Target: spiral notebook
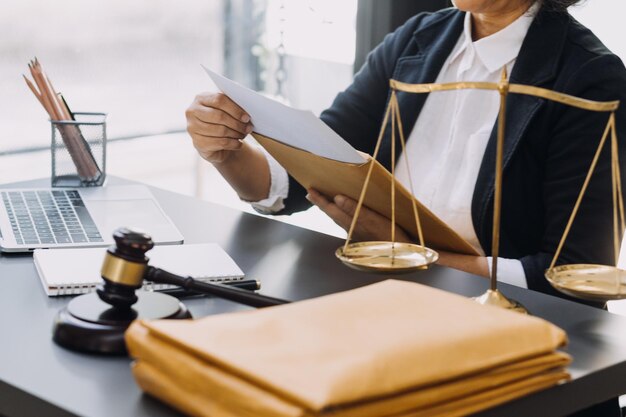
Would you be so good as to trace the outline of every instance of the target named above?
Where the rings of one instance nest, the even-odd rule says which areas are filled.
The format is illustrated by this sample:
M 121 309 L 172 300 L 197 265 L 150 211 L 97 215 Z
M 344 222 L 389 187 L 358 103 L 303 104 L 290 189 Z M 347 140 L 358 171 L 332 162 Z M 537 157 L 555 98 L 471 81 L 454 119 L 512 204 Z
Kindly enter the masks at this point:
M 102 282 L 100 271 L 106 250 L 102 248 L 82 248 L 78 249 L 39 249 L 34 251 L 34 262 L 45 292 L 49 296 L 74 295 L 87 293 L 95 290 L 96 285 Z M 223 282 L 240 280 L 244 278 L 244 273 L 227 253 L 218 245 L 214 243 L 164 246 L 157 246 L 146 254 L 150 260 L 150 264 L 176 274 L 186 276 L 190 276 L 206 282 Z M 158 290 L 170 288 L 174 286 L 163 284 L 144 283 L 144 290 Z

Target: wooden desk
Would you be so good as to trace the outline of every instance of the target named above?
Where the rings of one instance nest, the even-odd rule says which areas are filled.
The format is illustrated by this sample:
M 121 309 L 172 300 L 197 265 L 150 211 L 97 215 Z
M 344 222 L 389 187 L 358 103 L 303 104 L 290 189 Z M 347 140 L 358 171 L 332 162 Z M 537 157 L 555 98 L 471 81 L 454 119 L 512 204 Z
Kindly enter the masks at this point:
M 1 255 L 0 260 L 0 416 L 68 416 L 78 415 L 92 417 L 129 416 L 170 416 L 178 414 L 155 400 L 141 394 L 130 374 L 129 359 L 92 356 L 67 351 L 55 345 L 51 339 L 52 321 L 57 311 L 70 301 L 65 297 L 49 298 L 44 293 L 30 255 Z M 154 188 L 155 195 L 184 235 L 187 243 L 217 242 L 231 255 L 249 278 L 262 280 L 262 293 L 291 300 L 300 300 L 366 285 L 386 278 L 349 269 L 334 258 L 334 251 L 343 242 L 336 238 Z M 626 318 L 579 304 L 503 284 L 501 290 L 524 304 L 534 314 L 549 320 L 567 331 L 570 339 L 568 350 L 573 356 L 572 382 L 517 400 L 485 412 L 480 416 L 560 416 L 626 393 Z M 475 296 L 485 291 L 488 285 L 485 279 L 442 267 L 434 267 L 426 271 L 394 277 L 417 282 L 467 296 Z M 184 301 L 196 317 L 248 308 L 227 301 L 211 298 L 195 298 Z M 16 186 L 47 187 L 47 181 L 33 181 Z M 128 182 L 112 178 L 110 184 Z

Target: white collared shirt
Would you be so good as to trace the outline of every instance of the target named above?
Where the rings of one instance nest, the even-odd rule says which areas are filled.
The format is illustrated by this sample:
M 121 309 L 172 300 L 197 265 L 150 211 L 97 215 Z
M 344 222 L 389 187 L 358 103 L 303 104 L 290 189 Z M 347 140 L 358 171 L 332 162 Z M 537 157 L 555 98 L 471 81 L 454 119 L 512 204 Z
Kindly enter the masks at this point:
M 499 95 L 493 91 L 477 90 L 457 90 L 429 95 L 407 140 L 406 148 L 415 197 L 476 248 L 480 253 L 484 253 L 476 235 L 471 214 L 471 205 L 477 177 L 488 141 L 497 117 L 499 106 Z M 510 75 L 527 32 L 539 7 L 536 2 L 525 14 L 499 32 L 473 42 L 471 15 L 466 13 L 463 32 L 438 75 L 437 83 L 464 81 L 498 82 L 504 66 Z M 271 187 L 268 199 L 252 204 L 255 208 L 266 213 L 276 212 L 284 207 L 283 201 L 288 195 L 288 174 L 269 154 L 265 153 L 270 167 Z M 527 287 L 524 271 L 520 260 L 499 258 L 498 280 L 523 287 Z M 409 190 L 408 169 L 402 154 L 397 162 L 396 174 L 399 181 Z M 492 258 L 488 258 L 490 270 Z

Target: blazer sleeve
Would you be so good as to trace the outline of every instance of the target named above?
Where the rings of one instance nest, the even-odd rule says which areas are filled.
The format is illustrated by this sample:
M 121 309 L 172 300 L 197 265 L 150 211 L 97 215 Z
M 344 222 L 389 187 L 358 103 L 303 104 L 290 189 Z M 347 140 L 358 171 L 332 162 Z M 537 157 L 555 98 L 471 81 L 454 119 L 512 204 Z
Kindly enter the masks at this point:
M 528 282 L 529 288 L 548 293 L 556 293 L 544 277 L 545 270 L 549 267 L 581 189 L 609 117 L 608 113 L 592 112 L 556 104 L 550 106 L 551 133 L 548 137 L 544 178 L 541 190 L 545 206 L 544 229 L 540 252 L 521 258 Z M 616 261 L 613 248 L 613 209 L 610 154 L 611 143 L 609 137 L 604 145 L 601 155 L 559 258 L 556 264 L 587 263 L 614 265 Z M 624 164 L 626 160 L 626 70 L 618 57 L 608 54 L 595 57 L 580 67 L 566 83 L 565 93 L 598 101 L 621 100 L 621 105 L 616 114 L 616 121 L 622 184 L 626 184 Z
M 340 136 L 358 150 L 372 154 L 383 117 L 389 94 L 389 80 L 392 76 L 396 63 L 410 45 L 416 28 L 421 20 L 426 14 L 421 14 L 412 18 L 394 32 L 386 36 L 383 41 L 368 56 L 364 65 L 355 76 L 351 85 L 337 96 L 331 106 L 321 114 L 320 118 Z M 312 205 L 305 199 L 306 191 L 293 177 L 289 176 L 289 193 L 284 202 L 286 208 L 275 214 L 289 214 L 307 209 Z

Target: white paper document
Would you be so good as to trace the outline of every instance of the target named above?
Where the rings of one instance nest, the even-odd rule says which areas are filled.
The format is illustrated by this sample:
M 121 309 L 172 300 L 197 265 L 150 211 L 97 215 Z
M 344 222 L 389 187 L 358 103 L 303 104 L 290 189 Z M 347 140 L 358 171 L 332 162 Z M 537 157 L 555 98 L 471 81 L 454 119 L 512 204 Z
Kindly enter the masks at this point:
M 45 292 L 49 296 L 82 294 L 95 290 L 96 285 L 102 282 L 100 271 L 107 248 L 76 248 L 74 249 L 38 249 L 34 251 L 34 262 Z M 193 277 L 201 281 L 211 282 L 232 281 L 243 279 L 244 274 L 231 257 L 218 245 L 214 243 L 205 244 L 167 245 L 153 247 L 147 254 L 150 259 L 150 264 L 176 274 Z M 163 284 L 144 283 L 144 289 L 158 289 L 171 288 L 174 286 Z
M 327 158 L 343 162 L 359 164 L 367 162 L 356 150 L 310 111 L 294 109 L 251 90 L 208 69 L 203 67 L 219 89 L 249 114 L 254 127 L 254 131 L 293 147 Z

